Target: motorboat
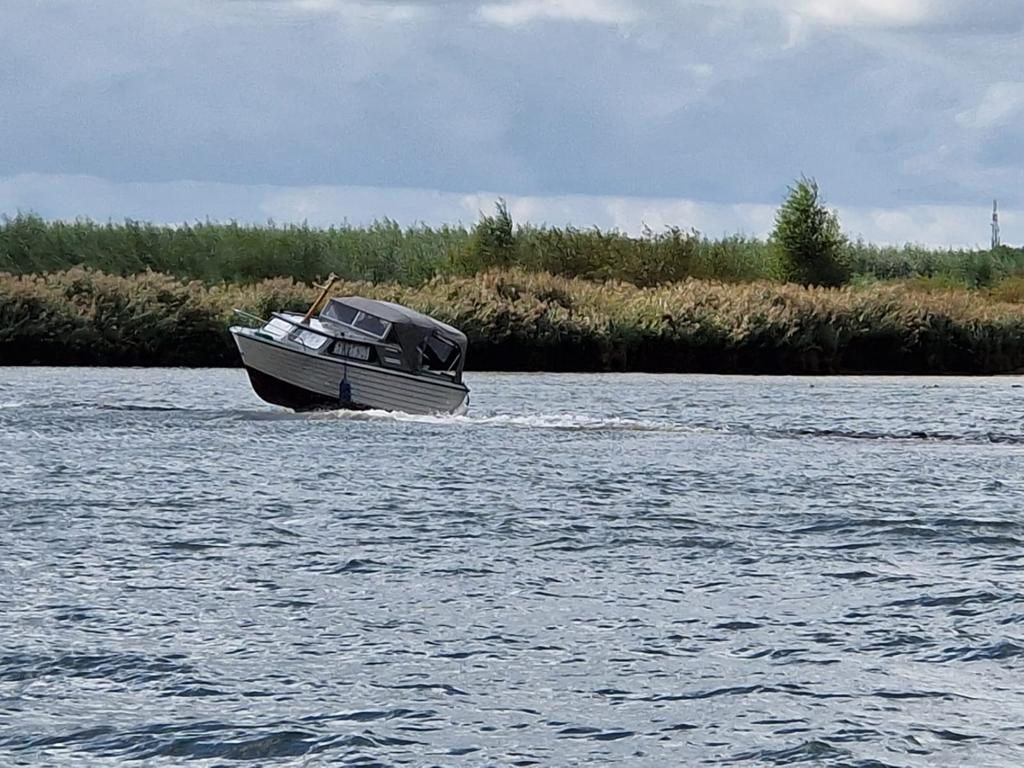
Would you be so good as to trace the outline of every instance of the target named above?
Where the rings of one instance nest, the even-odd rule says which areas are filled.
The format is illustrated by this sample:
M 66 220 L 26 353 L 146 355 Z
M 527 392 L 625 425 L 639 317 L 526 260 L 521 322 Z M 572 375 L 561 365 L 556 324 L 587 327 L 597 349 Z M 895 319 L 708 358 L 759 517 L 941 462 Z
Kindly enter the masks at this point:
M 268 321 L 238 310 L 234 311 L 257 326 L 234 326 L 230 328 L 254 392 L 266 402 L 299 411 L 323 409 L 377 409 L 415 414 L 458 413 L 465 410 L 469 391 L 462 378 L 468 339 L 459 330 L 417 311 L 395 303 L 356 296 L 326 298 L 336 278 L 332 275 L 307 313 L 273 312 Z

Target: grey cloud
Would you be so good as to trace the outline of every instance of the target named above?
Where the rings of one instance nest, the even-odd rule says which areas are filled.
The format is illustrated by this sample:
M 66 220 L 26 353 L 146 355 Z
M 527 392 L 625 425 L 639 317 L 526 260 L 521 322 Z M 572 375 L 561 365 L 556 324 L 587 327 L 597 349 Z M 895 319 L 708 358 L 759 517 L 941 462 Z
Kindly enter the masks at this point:
M 1024 10 L 997 0 L 977 14 L 966 2 L 945 1 L 926 23 L 897 29 L 840 29 L 819 25 L 791 47 L 786 17 L 772 2 L 634 2 L 635 20 L 623 25 L 575 24 L 565 20 L 506 28 L 481 20 L 478 2 L 233 0 L 213 3 L 142 0 L 126 15 L 122 2 L 38 2 L 7 0 L 0 15 L 0 176 L 25 173 L 88 174 L 113 180 L 163 182 L 186 179 L 240 184 L 412 187 L 460 192 L 490 189 L 525 195 L 628 195 L 696 198 L 723 203 L 775 201 L 800 172 L 819 177 L 831 200 L 866 206 L 910 202 L 974 202 L 997 194 L 1011 204 L 1024 202 L 1015 181 L 1022 130 L 1017 124 L 1003 126 L 998 136 L 967 128 L 956 116 L 977 107 L 990 84 L 1019 77 L 1024 59 L 1019 36 Z M 352 9 L 423 9 L 415 14 L 351 13 Z
M 1017 35 L 1024 27 L 1024 15 L 1018 0 L 987 0 L 983 3 L 978 3 L 973 0 L 946 0 L 937 4 L 937 13 L 923 28 L 940 33 L 957 36 L 972 35 Z

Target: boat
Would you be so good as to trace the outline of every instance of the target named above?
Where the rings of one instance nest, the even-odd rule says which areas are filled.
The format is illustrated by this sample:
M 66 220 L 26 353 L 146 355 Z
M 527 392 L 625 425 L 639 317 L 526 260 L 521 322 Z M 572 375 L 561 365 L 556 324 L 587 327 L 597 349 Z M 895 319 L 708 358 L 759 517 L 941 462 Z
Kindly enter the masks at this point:
M 259 325 L 230 327 L 253 390 L 263 401 L 298 411 L 340 409 L 401 411 L 412 414 L 444 414 L 465 412 L 469 391 L 463 380 L 467 337 L 455 328 L 402 305 L 356 296 L 326 298 L 336 278 L 332 274 L 307 313 L 273 312 L 268 321 L 236 309 L 235 313 Z

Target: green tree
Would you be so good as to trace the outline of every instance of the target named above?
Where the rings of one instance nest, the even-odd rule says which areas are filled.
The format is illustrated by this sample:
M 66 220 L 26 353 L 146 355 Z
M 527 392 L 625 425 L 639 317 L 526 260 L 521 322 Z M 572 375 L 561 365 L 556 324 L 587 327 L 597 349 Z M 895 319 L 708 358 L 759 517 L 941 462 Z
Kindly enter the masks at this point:
M 788 280 L 806 285 L 839 286 L 850 279 L 850 269 L 845 257 L 846 238 L 842 233 L 837 214 L 824 206 L 816 181 L 802 177 L 790 190 L 790 194 L 776 214 L 775 226 L 771 239 L 777 250 L 784 277 Z

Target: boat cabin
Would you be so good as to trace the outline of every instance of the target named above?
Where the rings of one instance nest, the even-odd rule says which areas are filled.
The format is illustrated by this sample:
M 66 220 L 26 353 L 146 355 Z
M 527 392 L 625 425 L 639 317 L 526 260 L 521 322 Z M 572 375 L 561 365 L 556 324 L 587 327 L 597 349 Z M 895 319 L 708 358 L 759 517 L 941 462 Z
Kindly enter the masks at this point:
M 409 308 L 389 302 L 350 296 L 330 299 L 319 314 L 319 321 L 327 329 L 336 330 L 347 339 L 365 339 L 382 350 L 381 361 L 411 373 L 434 373 L 449 377 L 456 382 L 461 382 L 467 344 L 466 336 L 455 328 Z

